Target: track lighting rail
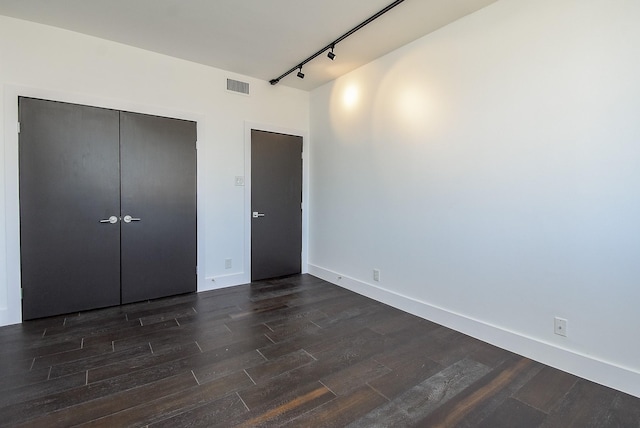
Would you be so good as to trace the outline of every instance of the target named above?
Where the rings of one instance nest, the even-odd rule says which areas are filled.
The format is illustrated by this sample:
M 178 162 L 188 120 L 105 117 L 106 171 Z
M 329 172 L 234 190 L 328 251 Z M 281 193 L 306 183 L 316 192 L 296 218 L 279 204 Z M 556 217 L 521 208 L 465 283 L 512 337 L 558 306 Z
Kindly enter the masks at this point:
M 404 1 L 405 0 L 396 0 L 369 18 L 347 32 L 326 46 L 319 50 L 278 77 L 270 80 L 270 85 L 276 85 L 281 79 L 298 70 L 298 77 L 303 78 L 302 67 L 307 63 L 314 59 L 328 50 L 332 52 L 336 45 L 359 30 L 378 18 Z

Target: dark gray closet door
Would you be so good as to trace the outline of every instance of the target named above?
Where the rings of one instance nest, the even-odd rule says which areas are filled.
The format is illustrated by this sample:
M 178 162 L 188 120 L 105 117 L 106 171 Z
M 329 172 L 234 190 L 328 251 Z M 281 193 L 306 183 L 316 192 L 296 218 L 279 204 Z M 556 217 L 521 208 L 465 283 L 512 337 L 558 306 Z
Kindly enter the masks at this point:
M 160 297 L 196 291 L 196 123 L 187 121 L 125 112 L 121 112 L 121 181 L 122 197 L 121 212 L 122 304 Z M 129 223 L 126 216 L 134 218 Z
M 302 137 L 252 130 L 251 135 L 251 200 L 252 212 L 251 235 L 251 281 L 301 273 L 302 228 Z
M 119 221 L 112 223 L 105 221 L 114 215 L 116 221 L 120 211 L 119 167 L 119 120 L 117 111 L 20 97 L 19 113 L 21 125 L 19 152 L 21 278 L 23 290 L 23 319 L 30 319 L 120 304 L 120 234 Z

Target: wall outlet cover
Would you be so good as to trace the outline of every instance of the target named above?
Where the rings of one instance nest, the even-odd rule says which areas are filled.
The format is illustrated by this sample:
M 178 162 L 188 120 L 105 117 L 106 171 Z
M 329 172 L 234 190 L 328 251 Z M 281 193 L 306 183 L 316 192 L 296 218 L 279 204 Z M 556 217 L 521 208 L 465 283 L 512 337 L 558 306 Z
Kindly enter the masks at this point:
M 567 320 L 562 318 L 556 317 L 554 319 L 554 333 L 558 335 L 566 337 L 567 335 Z

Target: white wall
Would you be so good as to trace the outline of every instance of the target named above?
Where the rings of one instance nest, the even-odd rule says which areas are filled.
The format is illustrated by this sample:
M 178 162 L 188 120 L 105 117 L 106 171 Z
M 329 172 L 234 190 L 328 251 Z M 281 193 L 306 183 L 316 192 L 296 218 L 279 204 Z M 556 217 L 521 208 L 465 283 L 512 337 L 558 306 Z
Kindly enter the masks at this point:
M 17 162 L 17 96 L 24 95 L 188 119 L 198 121 L 198 260 L 199 268 L 198 289 L 202 290 L 248 282 L 251 274 L 246 268 L 249 249 L 246 244 L 248 208 L 245 203 L 247 187 L 235 187 L 234 177 L 247 175 L 245 153 L 245 123 L 258 123 L 266 129 L 284 130 L 307 137 L 309 124 L 309 93 L 280 86 L 274 87 L 265 82 L 185 61 L 75 33 L 0 16 L 0 135 L 2 139 L 0 154 L 0 325 L 20 322 L 19 271 L 19 234 Z M 237 95 L 226 91 L 226 77 L 250 82 L 251 96 Z M 233 268 L 225 271 L 224 262 L 228 257 L 233 260 Z
M 311 203 L 309 263 L 311 273 L 538 360 L 640 396 L 640 161 L 640 2 L 620 0 L 502 0 L 311 92 Z M 568 319 L 568 338 L 553 333 L 554 316 Z M 372 269 L 381 269 L 381 282 L 373 282 Z

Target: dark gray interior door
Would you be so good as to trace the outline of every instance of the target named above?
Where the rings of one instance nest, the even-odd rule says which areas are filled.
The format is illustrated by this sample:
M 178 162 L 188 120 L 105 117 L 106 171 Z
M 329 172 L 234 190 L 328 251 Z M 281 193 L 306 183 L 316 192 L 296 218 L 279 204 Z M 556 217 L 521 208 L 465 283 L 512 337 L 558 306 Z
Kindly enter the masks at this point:
M 119 158 L 119 120 L 117 111 L 20 97 L 19 181 L 20 197 L 21 278 L 23 290 L 23 318 L 28 319 L 120 304 L 120 228 L 118 218 L 120 211 Z
M 186 121 L 37 99 L 20 98 L 20 155 L 21 278 L 23 290 L 23 319 L 32 319 L 196 291 L 196 122 Z
M 121 147 L 122 228 L 121 243 L 122 271 L 122 304 L 148 299 L 196 291 L 196 122 L 126 112 L 122 112 L 120 129 Z
M 302 230 L 302 137 L 255 130 L 251 130 L 251 202 L 252 212 L 251 235 L 251 281 L 301 273 Z

